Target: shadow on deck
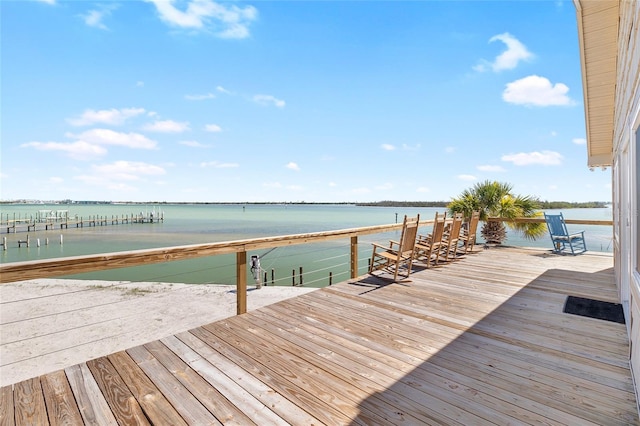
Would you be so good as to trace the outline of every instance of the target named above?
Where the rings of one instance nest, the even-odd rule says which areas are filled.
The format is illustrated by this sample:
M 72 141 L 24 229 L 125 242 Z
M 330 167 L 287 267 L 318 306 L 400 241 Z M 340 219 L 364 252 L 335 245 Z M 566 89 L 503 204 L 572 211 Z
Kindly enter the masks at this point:
M 628 363 L 628 344 L 625 325 L 562 313 L 567 294 L 616 302 L 611 255 L 590 254 L 574 257 L 550 255 L 545 251 L 510 248 L 493 248 L 468 255 L 451 264 L 415 272 L 408 283 L 390 284 L 370 276 L 313 292 L 124 351 L 2 388 L 1 420 L 28 418 L 42 425 L 49 419 L 67 418 L 72 423 L 231 424 L 385 424 L 636 424 L 639 418 Z

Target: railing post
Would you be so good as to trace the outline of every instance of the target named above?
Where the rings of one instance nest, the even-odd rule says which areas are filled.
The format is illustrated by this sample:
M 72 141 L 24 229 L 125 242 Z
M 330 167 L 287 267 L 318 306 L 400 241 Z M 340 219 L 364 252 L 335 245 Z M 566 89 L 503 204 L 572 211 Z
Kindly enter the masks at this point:
M 236 253 L 236 281 L 237 303 L 237 314 L 240 315 L 247 312 L 247 283 L 246 278 L 247 258 L 247 254 L 244 250 Z
M 352 236 L 350 246 L 350 270 L 352 280 L 358 276 L 358 236 Z

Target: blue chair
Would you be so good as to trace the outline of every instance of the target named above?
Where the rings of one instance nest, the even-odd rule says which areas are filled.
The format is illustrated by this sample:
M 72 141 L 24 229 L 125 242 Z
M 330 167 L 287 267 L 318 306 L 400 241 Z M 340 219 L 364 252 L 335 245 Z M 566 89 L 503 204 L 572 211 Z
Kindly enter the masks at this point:
M 573 255 L 582 253 L 587 251 L 586 244 L 584 238 L 584 231 L 581 231 L 570 234 L 568 232 L 562 213 L 556 214 L 550 214 L 544 213 L 545 219 L 553 245 L 553 251 L 559 254 L 571 251 Z

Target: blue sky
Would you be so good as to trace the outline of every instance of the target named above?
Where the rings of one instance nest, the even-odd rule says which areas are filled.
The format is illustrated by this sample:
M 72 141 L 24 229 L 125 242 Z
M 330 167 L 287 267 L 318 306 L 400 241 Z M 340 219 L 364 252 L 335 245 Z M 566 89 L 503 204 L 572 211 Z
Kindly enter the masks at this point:
M 210 0 L 88 1 L 39 0 L 1 1 L 1 199 L 238 202 L 354 202 L 388 200 L 447 201 L 478 182 L 496 180 L 512 184 L 516 193 L 536 196 L 543 200 L 606 201 L 611 199 L 610 171 L 588 170 L 580 64 L 574 5 L 569 1 L 375 1 L 285 1 L 215 2 Z

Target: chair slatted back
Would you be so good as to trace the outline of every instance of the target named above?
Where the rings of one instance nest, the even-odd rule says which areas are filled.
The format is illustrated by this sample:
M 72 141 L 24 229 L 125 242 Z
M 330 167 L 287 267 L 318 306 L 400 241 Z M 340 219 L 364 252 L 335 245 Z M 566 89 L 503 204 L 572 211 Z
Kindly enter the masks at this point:
M 419 214 L 414 218 L 409 218 L 405 215 L 403 223 L 403 227 L 401 236 L 399 252 L 403 255 L 408 254 L 412 254 L 415 246 L 419 224 L 419 219 L 420 215 Z
M 461 213 L 456 213 L 452 222 L 449 235 L 449 239 L 452 240 L 457 240 L 459 237 L 462 224 L 463 220 L 463 214 Z
M 431 234 L 432 236 L 432 242 L 438 243 L 442 241 L 444 233 L 446 220 L 446 212 L 439 214 L 437 211 L 435 215 L 433 229 Z
M 469 236 L 472 236 L 476 234 L 480 216 L 480 212 L 478 211 L 474 211 L 471 217 L 469 222 L 468 233 Z
M 552 237 L 555 236 L 569 236 L 568 231 L 566 227 L 562 213 L 557 214 L 545 214 L 545 219 L 550 233 Z

